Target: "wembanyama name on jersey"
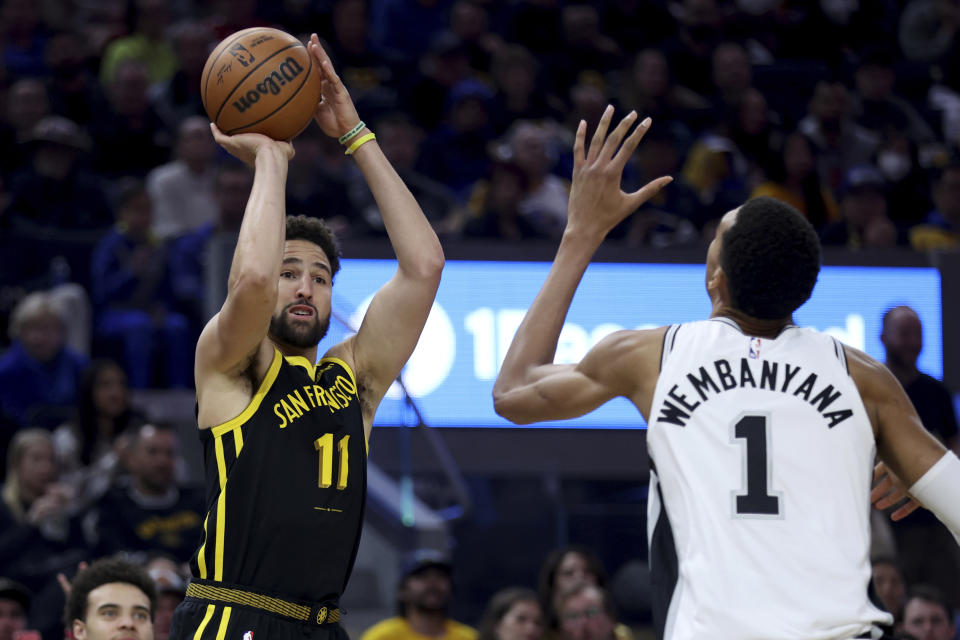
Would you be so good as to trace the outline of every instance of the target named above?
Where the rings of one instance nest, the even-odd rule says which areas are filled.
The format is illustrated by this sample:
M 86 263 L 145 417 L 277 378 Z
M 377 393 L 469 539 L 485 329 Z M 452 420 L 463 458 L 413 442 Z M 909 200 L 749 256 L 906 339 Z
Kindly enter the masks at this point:
M 803 367 L 786 362 L 780 362 L 743 357 L 739 360 L 717 359 L 711 365 L 701 366 L 686 373 L 685 378 L 669 387 L 665 399 L 656 414 L 656 421 L 668 423 L 683 427 L 694 412 L 704 403 L 729 391 L 740 388 L 760 389 L 795 396 L 807 402 L 819 412 L 828 428 L 832 428 L 853 416 L 853 411 L 845 405 L 843 393 L 827 380 L 820 380 L 817 373 L 804 371 Z

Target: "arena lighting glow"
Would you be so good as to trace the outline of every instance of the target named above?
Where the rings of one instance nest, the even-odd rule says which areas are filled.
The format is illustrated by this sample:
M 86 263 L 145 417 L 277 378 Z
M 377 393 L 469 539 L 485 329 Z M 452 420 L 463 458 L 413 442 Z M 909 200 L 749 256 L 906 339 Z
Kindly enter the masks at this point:
M 422 411 L 425 422 L 433 426 L 502 427 L 511 425 L 493 412 L 491 390 L 497 371 L 514 333 L 547 274 L 549 262 L 449 261 L 446 265 L 437 300 L 420 341 L 403 374 L 404 383 Z M 572 304 L 557 352 L 557 362 L 576 362 L 601 337 L 620 328 L 643 328 L 706 318 L 710 309 L 705 290 L 703 265 L 601 263 L 591 264 Z M 906 303 L 916 309 L 924 325 L 924 348 L 918 366 L 935 377 L 943 376 L 940 274 L 933 268 L 823 267 L 813 297 L 795 314 L 798 324 L 824 330 L 882 361 L 883 352 L 879 337 L 881 316 L 887 308 Z M 346 259 L 334 285 L 333 311 L 356 327 L 374 292 L 393 275 L 395 263 L 391 261 Z M 539 424 L 531 426 L 573 428 L 645 428 L 643 420 L 629 402 L 619 398 L 579 420 Z M 410 424 L 415 419 L 395 384 L 379 408 L 376 425 Z M 319 353 L 349 334 L 347 328 L 334 320 Z

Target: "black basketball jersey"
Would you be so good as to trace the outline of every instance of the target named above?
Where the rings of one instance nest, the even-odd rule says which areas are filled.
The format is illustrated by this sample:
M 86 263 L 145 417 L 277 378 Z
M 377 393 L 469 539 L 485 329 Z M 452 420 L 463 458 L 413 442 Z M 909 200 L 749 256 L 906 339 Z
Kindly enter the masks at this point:
M 337 598 L 343 591 L 354 562 L 360 536 L 366 492 L 366 444 L 356 378 L 346 363 L 336 358 L 324 358 L 315 366 L 304 357 L 284 357 L 276 349 L 269 370 L 246 409 L 231 421 L 200 432 L 206 465 L 207 509 L 200 546 L 190 564 L 195 578 L 219 581 L 303 601 L 319 601 Z

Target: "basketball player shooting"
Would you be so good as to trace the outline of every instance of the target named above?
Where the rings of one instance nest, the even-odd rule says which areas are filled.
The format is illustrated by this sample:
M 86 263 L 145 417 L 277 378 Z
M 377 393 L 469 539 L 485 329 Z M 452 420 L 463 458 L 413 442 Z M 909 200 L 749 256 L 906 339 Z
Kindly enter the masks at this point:
M 573 177 L 567 225 L 549 275 L 514 337 L 493 390 L 496 412 L 517 424 L 578 417 L 621 395 L 631 401 L 646 420 L 651 473 L 648 519 L 655 627 L 659 638 L 816 639 L 878 638 L 893 618 L 868 599 L 871 479 L 875 453 L 956 535 L 960 534 L 960 462 L 925 431 L 907 397 L 891 373 L 872 358 L 821 333 L 793 325 L 792 314 L 812 293 L 820 266 L 820 245 L 814 230 L 798 211 L 774 199 L 752 199 L 724 216 L 706 255 L 706 287 L 713 306 L 708 320 L 649 330 L 619 331 L 598 342 L 577 365 L 553 365 L 557 343 L 572 297 L 592 257 L 608 232 L 670 181 L 661 177 L 629 195 L 619 189 L 624 166 L 650 125 L 648 118 L 627 135 L 637 116 L 631 112 L 608 134 L 614 109 L 608 106 L 587 148 L 583 122 L 575 138 Z M 883 489 L 875 496 L 885 503 L 903 495 Z
M 285 180 L 293 146 L 258 134 L 223 135 L 214 127 L 216 142 L 256 170 L 229 276 L 228 294 L 220 311 L 207 323 L 197 344 L 195 366 L 198 423 L 205 457 L 208 506 L 201 544 L 191 562 L 192 579 L 185 600 L 176 610 L 171 637 L 179 640 L 345 638 L 337 602 L 352 569 L 359 540 L 365 499 L 367 443 L 378 404 L 415 348 L 435 297 L 444 261 L 441 245 L 418 205 L 360 121 L 352 101 L 315 34 L 309 45 L 322 78 L 321 99 L 314 118 L 326 135 L 344 139 L 376 199 L 397 258 L 397 272 L 374 296 L 357 333 L 329 349 L 317 363 L 318 344 L 330 324 L 332 285 L 340 265 L 336 240 L 322 220 L 285 215 Z

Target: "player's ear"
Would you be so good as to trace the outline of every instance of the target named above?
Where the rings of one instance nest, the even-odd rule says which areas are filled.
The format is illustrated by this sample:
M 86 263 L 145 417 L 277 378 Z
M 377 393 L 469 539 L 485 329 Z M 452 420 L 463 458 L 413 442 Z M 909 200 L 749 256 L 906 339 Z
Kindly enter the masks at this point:
M 721 266 L 717 264 L 712 273 L 708 274 L 707 284 L 707 288 L 711 298 L 716 299 L 717 297 L 724 302 L 729 301 L 729 292 L 727 279 L 726 275 Z
M 84 621 L 78 619 L 74 619 L 72 624 L 72 628 L 73 636 L 76 640 L 86 640 L 86 629 Z

